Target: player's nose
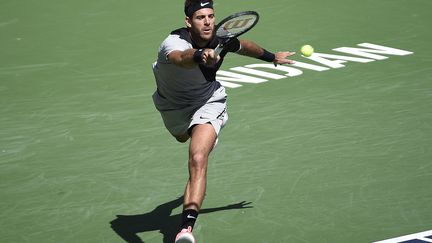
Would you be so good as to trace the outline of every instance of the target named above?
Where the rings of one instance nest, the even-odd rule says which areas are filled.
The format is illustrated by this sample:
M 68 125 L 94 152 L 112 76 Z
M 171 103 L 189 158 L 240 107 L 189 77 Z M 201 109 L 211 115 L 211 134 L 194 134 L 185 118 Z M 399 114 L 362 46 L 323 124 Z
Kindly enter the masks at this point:
M 206 17 L 204 20 L 204 24 L 207 25 L 211 24 L 210 23 L 210 18 Z

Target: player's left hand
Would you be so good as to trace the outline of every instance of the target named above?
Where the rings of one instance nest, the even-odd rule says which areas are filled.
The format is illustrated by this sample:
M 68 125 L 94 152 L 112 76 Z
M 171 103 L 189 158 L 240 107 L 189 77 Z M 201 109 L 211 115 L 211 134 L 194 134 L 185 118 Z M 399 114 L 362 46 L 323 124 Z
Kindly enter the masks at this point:
M 292 60 L 287 59 L 287 57 L 291 56 L 297 53 L 293 52 L 286 51 L 284 52 L 279 52 L 275 53 L 275 60 L 273 62 L 276 67 L 279 63 L 280 65 L 287 64 L 292 64 L 296 63 Z

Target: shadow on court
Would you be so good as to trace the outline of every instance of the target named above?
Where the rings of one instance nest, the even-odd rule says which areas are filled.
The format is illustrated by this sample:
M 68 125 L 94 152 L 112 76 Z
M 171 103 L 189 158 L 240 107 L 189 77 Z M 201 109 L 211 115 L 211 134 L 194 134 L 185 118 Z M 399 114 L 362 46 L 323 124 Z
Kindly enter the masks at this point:
M 182 205 L 183 197 L 180 197 L 176 199 L 160 205 L 150 212 L 138 215 L 117 215 L 117 218 L 110 222 L 112 229 L 122 238 L 127 242 L 132 243 L 143 243 L 145 242 L 136 234 L 139 233 L 158 230 L 163 236 L 163 243 L 170 243 L 174 242 L 176 234 L 180 231 L 181 214 L 171 215 L 172 210 Z M 200 210 L 200 214 L 212 213 L 213 212 L 225 210 L 240 209 L 251 208 L 254 206 L 250 206 L 251 202 L 246 202 L 242 202 L 221 207 L 205 209 Z

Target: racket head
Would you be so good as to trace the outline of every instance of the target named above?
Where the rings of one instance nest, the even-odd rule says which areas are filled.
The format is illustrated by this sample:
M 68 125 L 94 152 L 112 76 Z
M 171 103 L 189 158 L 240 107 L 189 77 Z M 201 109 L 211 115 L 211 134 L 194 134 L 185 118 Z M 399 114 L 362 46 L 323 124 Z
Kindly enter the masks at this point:
M 237 37 L 253 28 L 258 22 L 259 18 L 259 14 L 254 11 L 242 11 L 244 12 L 239 12 L 231 15 L 222 20 L 215 28 L 216 32 L 215 33 L 217 37 L 225 39 Z

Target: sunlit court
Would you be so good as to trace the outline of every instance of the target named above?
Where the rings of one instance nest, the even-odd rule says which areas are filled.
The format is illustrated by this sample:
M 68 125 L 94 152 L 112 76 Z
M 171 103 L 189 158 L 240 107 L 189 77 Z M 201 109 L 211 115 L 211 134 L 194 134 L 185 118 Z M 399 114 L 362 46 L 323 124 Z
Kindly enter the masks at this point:
M 215 78 L 226 90 L 229 119 L 218 136 L 218 144 L 209 155 L 205 198 L 193 230 L 197 243 L 373 243 L 432 242 L 432 55 L 431 46 L 432 0 L 379 0 L 241 1 L 213 0 L 216 23 L 230 15 L 244 10 L 259 13 L 259 22 L 238 38 L 253 41 L 270 52 L 289 51 L 297 53 L 288 57 L 296 63 L 280 65 L 232 53 L 227 54 Z M 184 0 L 137 1 L 102 0 L 84 1 L 22 1 L 0 0 L 0 243 L 50 242 L 111 243 L 174 243 L 182 218 L 182 207 L 188 174 L 189 142 L 180 143 L 168 132 L 152 99 L 156 84 L 152 66 L 158 57 L 158 48 L 171 31 L 185 26 Z M 242 21 L 227 27 L 241 27 Z

